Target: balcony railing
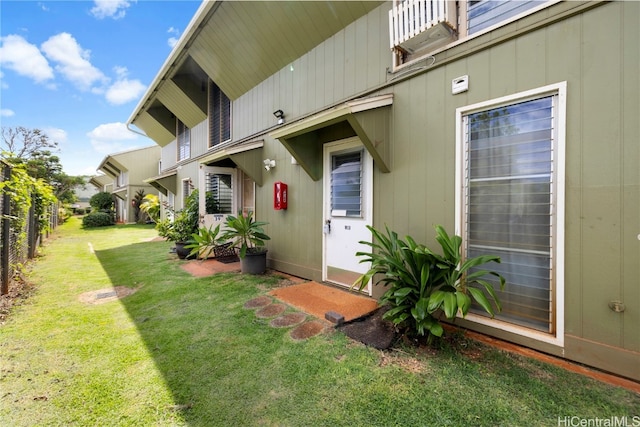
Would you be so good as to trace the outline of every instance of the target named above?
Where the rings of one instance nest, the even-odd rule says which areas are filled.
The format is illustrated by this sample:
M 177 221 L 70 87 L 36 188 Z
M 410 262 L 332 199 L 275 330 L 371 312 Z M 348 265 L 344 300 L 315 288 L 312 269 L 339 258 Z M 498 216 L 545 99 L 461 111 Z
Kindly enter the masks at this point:
M 456 13 L 455 2 L 450 0 L 406 0 L 401 2 L 397 2 L 389 12 L 390 46 L 392 50 L 399 48 L 411 52 L 452 37 L 456 26 Z

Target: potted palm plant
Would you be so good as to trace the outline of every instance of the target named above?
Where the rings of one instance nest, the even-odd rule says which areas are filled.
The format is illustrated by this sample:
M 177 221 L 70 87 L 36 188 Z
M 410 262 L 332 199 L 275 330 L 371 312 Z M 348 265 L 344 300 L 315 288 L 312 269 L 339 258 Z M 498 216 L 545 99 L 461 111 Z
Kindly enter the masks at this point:
M 237 248 L 240 259 L 242 273 L 255 274 L 263 274 L 266 270 L 266 258 L 267 250 L 265 247 L 265 241 L 271 239 L 264 231 L 262 227 L 268 224 L 267 222 L 257 221 L 253 218 L 253 212 L 250 211 L 245 217 L 240 210 L 237 216 L 228 215 L 225 224 L 225 230 L 220 240 L 230 240 L 233 246 Z
M 191 250 L 184 247 L 192 242 L 192 235 L 198 232 L 199 227 L 198 204 L 198 195 L 196 189 L 187 199 L 185 209 L 175 212 L 169 207 L 165 208 L 173 214 L 173 220 L 166 219 L 156 222 L 156 227 L 159 235 L 175 243 L 176 253 L 181 260 L 188 257 Z

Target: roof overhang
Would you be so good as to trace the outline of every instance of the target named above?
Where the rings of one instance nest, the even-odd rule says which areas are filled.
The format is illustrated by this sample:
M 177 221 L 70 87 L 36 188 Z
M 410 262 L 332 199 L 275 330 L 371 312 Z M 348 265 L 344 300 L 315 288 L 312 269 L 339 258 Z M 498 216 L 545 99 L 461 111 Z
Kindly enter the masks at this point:
M 92 176 L 89 180 L 89 184 L 91 184 L 101 191 L 103 191 L 105 186 L 113 183 L 113 178 L 109 176 L 105 175 L 95 175 L 97 176 Z
M 126 200 L 127 198 L 127 187 L 121 187 L 112 191 L 112 194 L 119 198 L 123 200 Z
M 258 186 L 262 186 L 263 182 L 263 150 L 264 140 L 255 140 L 221 149 L 204 157 L 199 160 L 199 164 L 210 166 L 216 166 L 214 165 L 225 166 L 230 161 L 252 179 Z
M 125 167 L 112 156 L 106 156 L 100 164 L 97 169 L 98 170 L 113 178 L 118 177 L 122 171 L 127 171 L 127 168 Z
M 177 170 L 173 170 L 151 178 L 142 181 L 149 184 L 153 187 L 166 196 L 167 196 L 169 191 L 170 192 L 177 195 Z
M 178 42 L 141 99 L 127 122 L 141 129 L 162 147 L 175 139 L 175 117 L 190 127 L 206 118 L 206 107 L 203 103 L 206 99 L 205 83 L 210 79 L 231 99 L 235 100 L 269 77 L 295 61 L 321 43 L 382 4 L 384 1 L 348 1 L 340 0 L 318 1 L 214 1 L 204 0 Z
M 270 136 L 279 140 L 314 181 L 322 178 L 322 147 L 324 143 L 357 136 L 374 159 L 374 164 L 384 173 L 390 172 L 390 107 L 393 102 L 393 94 L 387 94 L 350 101 L 297 122 L 286 125 L 271 133 Z

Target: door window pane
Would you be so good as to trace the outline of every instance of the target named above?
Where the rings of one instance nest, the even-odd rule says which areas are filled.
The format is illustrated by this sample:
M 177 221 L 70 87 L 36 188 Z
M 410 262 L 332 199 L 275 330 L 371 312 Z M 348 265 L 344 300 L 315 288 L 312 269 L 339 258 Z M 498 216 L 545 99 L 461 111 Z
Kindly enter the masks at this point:
M 363 154 L 361 150 L 359 151 L 332 155 L 331 160 L 332 164 L 331 169 L 331 208 L 334 215 L 339 216 L 362 217 L 362 160 Z
M 232 214 L 232 199 L 233 195 L 232 188 L 232 176 L 229 174 L 225 174 L 207 173 L 205 177 L 205 196 L 206 214 Z

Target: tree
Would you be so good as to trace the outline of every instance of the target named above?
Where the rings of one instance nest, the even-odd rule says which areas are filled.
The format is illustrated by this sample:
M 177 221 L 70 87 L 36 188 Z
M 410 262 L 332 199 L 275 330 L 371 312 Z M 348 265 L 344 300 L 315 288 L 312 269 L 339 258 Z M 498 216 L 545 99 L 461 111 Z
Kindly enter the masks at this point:
M 111 193 L 107 192 L 101 192 L 94 194 L 91 198 L 89 202 L 91 207 L 98 211 L 111 211 L 114 206 L 113 197 Z
M 3 157 L 13 157 L 21 159 L 30 159 L 36 156 L 43 151 L 49 151 L 58 147 L 58 143 L 50 140 L 44 132 L 39 129 L 28 129 L 21 126 L 13 128 L 2 127 L 3 150 L 11 155 Z
M 77 199 L 74 190 L 75 186 L 85 186 L 83 177 L 73 177 L 64 173 L 59 157 L 53 154 L 52 150 L 57 149 L 58 143 L 52 140 L 39 129 L 29 129 L 20 126 L 15 128 L 2 128 L 2 137 L 3 147 L 2 158 L 15 165 L 21 164 L 25 165 L 26 170 L 29 175 L 37 179 L 42 179 L 53 187 L 55 196 L 63 203 L 74 203 Z

